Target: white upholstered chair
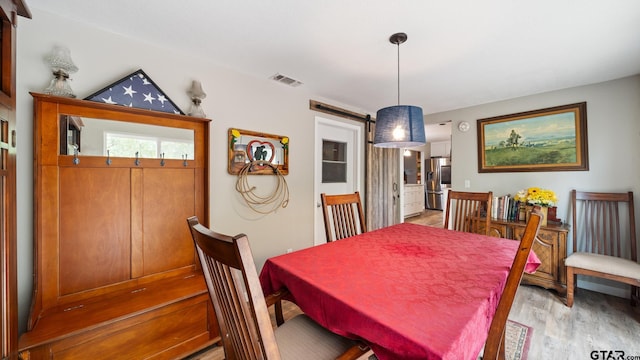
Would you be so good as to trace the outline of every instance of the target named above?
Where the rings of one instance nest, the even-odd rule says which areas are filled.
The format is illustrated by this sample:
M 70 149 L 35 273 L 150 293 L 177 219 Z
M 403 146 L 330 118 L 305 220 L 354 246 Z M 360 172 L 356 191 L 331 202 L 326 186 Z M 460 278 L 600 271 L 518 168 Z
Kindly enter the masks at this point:
M 588 275 L 613 280 L 631 285 L 631 305 L 636 305 L 639 299 L 640 275 L 640 265 L 637 261 L 637 250 L 633 192 L 618 193 L 584 192 L 571 190 L 571 201 L 573 208 L 573 253 L 565 259 L 565 263 L 567 271 L 567 306 L 572 308 L 574 300 L 574 292 L 577 274 Z

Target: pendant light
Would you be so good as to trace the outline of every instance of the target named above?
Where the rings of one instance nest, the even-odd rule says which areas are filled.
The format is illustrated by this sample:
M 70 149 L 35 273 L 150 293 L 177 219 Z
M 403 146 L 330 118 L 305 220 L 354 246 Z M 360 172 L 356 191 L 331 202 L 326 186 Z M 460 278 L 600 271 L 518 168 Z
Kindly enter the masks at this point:
M 406 148 L 420 146 L 426 144 L 424 121 L 422 109 L 420 107 L 408 105 L 400 105 L 400 59 L 399 46 L 407 40 L 407 35 L 404 33 L 395 33 L 389 39 L 390 42 L 397 45 L 398 53 L 398 105 L 383 108 L 377 111 L 374 141 L 374 146 L 385 148 Z

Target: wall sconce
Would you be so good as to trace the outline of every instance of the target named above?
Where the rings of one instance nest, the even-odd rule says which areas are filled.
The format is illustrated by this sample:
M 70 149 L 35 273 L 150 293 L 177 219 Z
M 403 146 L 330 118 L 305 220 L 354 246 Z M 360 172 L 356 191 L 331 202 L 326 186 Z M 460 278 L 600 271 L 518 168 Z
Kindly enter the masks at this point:
M 51 53 L 45 57 L 45 61 L 50 67 L 53 73 L 54 77 L 51 81 L 49 86 L 44 91 L 44 93 L 58 96 L 75 98 L 75 95 L 69 84 L 69 74 L 77 72 L 78 68 L 73 62 L 70 55 L 70 51 L 68 48 L 60 46 L 55 46 Z
M 191 87 L 188 92 L 191 98 L 192 104 L 188 112 L 189 116 L 206 118 L 206 115 L 201 106 L 202 99 L 206 98 L 206 93 L 202 89 L 201 82 L 194 80 Z

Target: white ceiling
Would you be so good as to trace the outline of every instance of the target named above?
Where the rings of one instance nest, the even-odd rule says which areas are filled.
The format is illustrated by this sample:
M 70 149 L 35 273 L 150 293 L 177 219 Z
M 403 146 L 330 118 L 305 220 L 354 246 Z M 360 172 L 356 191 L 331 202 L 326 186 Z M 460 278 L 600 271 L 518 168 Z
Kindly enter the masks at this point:
M 189 54 L 208 58 L 211 62 L 264 79 L 278 72 L 300 81 L 311 93 L 372 114 L 379 108 L 397 104 L 397 48 L 387 40 L 394 32 L 407 32 L 409 41 L 400 46 L 400 103 L 421 106 L 427 114 L 559 89 L 610 80 L 640 73 L 640 0 L 547 0 L 525 1 L 503 0 L 396 1 L 390 0 L 327 0 L 311 1 L 289 0 L 120 0 L 98 1 L 76 0 L 27 0 L 37 22 L 38 8 L 92 24 L 97 27 Z

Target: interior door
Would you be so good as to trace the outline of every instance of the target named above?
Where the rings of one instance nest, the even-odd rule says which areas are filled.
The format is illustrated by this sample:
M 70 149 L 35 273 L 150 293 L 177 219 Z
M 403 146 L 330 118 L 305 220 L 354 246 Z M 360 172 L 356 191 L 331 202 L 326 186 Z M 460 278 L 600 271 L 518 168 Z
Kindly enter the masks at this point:
M 402 222 L 402 206 L 401 201 L 402 191 L 401 174 L 403 170 L 403 162 L 399 161 L 402 156 L 400 149 L 374 147 L 373 142 L 375 130 L 375 124 L 370 124 L 367 128 L 366 183 L 366 202 L 367 204 L 365 212 L 367 230 L 370 231 Z
M 17 251 L 16 188 L 16 87 L 15 83 L 17 20 L 17 15 L 31 18 L 31 13 L 23 0 L 0 0 L 0 151 L 0 359 L 17 359 L 18 341 Z
M 326 242 L 320 197 L 321 193 L 333 194 L 350 193 L 360 190 L 362 159 L 363 155 L 362 136 L 362 127 L 339 121 L 316 117 L 315 128 L 315 164 L 314 205 L 315 209 L 314 234 L 314 246 Z
M 372 144 L 368 144 L 367 175 L 366 198 L 369 205 L 366 210 L 367 230 L 370 231 L 389 226 L 402 222 L 402 209 L 401 198 L 402 185 L 400 173 L 402 172 L 402 164 L 400 161 L 401 153 L 400 149 L 384 148 L 376 148 Z

